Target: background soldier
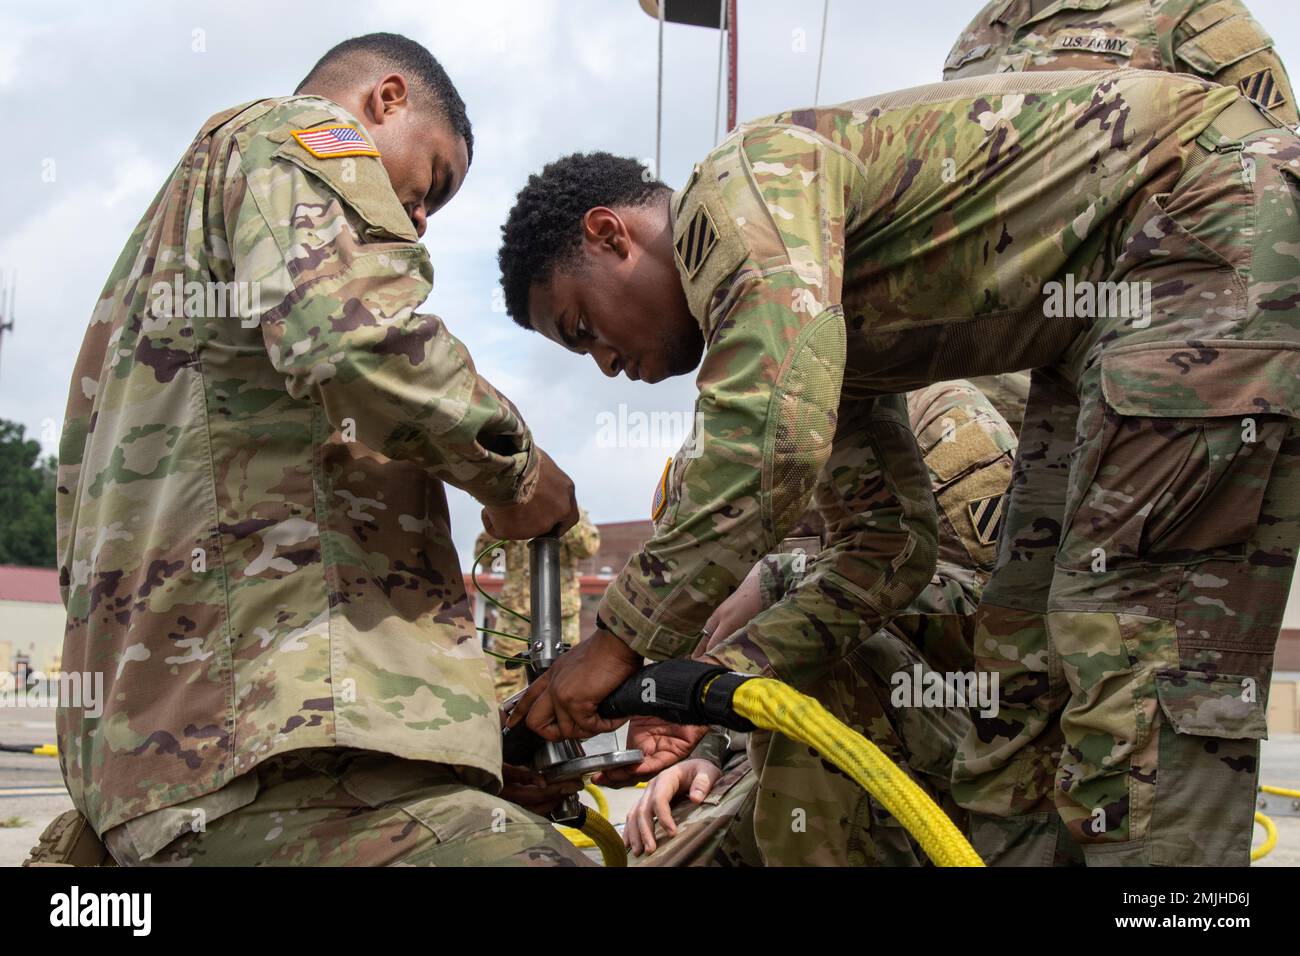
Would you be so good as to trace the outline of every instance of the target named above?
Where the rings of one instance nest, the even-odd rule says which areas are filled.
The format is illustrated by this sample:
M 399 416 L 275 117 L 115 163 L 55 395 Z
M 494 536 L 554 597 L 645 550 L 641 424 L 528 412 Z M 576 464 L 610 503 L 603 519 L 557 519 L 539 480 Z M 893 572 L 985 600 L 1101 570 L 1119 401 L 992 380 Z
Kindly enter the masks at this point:
M 1293 126 L 1298 120 L 1289 78 L 1266 32 L 1239 0 L 1107 0 L 1082 7 L 1045 0 L 992 0 L 965 29 L 949 54 L 943 73 L 945 79 L 1021 71 L 1124 67 L 1197 73 L 1222 84 L 1235 84 L 1259 105 L 1275 112 L 1286 123 Z M 1029 390 L 1028 371 L 976 378 L 975 383 L 989 398 L 1019 434 Z
M 577 563 L 597 553 L 600 543 L 599 531 L 584 510 L 580 509 L 579 521 L 562 536 L 560 544 L 561 610 L 564 642 L 573 647 L 580 639 L 581 590 Z M 487 556 L 482 565 L 504 575 L 498 600 L 507 607 L 526 618 L 530 616 L 530 564 L 528 543 L 524 541 L 506 541 Z M 494 685 L 498 702 L 503 702 L 524 688 L 527 682 L 525 668 L 507 666 L 506 661 L 493 657 L 491 663 Z M 530 635 L 529 625 L 520 617 L 497 610 L 493 628 L 526 640 Z M 494 635 L 486 635 L 485 648 L 498 654 L 513 656 L 526 649 L 526 643 Z M 481 554 L 495 539 L 485 533 L 476 539 L 474 555 Z
M 961 34 L 944 64 L 944 80 L 1027 70 L 1107 69 L 1121 67 L 1196 74 L 1217 83 L 1238 87 L 1247 97 L 1292 127 L 1300 120 L 1289 78 L 1270 37 L 1240 0 L 1096 0 L 1087 4 L 1063 3 L 1052 0 L 991 0 Z
M 405 37 L 377 34 L 345 42 L 326 54 L 292 96 L 266 99 L 218 113 L 204 124 L 123 251 L 94 312 L 72 380 L 57 477 L 60 573 L 68 620 L 63 666 L 106 675 L 103 718 L 69 705 L 57 711 L 59 753 L 71 798 L 121 863 L 289 864 L 580 863 L 585 860 L 547 823 L 503 797 L 499 721 L 452 543 L 443 480 L 484 501 L 486 526 L 502 537 L 529 537 L 577 520 L 571 482 L 536 445 L 514 406 L 476 373 L 470 356 L 437 317 L 416 311 L 431 289 L 432 268 L 419 238 L 428 217 L 457 192 L 471 160 L 472 136 L 461 99 L 433 56 Z M 511 773 L 509 794 L 543 809 L 559 793 L 521 770 Z M 216 283 L 252 290 L 234 312 L 205 308 L 202 290 Z M 184 299 L 159 304 L 174 287 Z

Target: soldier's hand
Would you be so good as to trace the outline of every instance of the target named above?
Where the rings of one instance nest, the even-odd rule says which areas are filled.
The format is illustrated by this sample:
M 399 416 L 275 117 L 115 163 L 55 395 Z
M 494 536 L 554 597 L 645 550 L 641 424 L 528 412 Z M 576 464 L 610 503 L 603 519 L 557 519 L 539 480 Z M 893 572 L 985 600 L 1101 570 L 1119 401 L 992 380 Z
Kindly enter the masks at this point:
M 736 591 L 717 607 L 704 626 L 703 637 L 694 655 L 698 658 L 735 632 L 744 628 L 762 609 L 762 599 L 760 587 L 761 562 L 754 566 Z
M 579 514 L 572 481 L 540 447 L 535 451 L 539 457 L 538 476 L 531 496 L 523 503 L 513 505 L 485 507 L 482 512 L 482 519 L 485 530 L 499 540 L 520 540 L 533 538 L 548 534 L 561 535 L 578 522 Z
M 655 717 L 637 716 L 629 721 L 626 747 L 630 749 L 640 749 L 644 758 L 637 765 L 609 770 L 598 774 L 594 779 L 600 786 L 621 787 L 631 785 L 661 772 L 688 757 L 708 731 L 708 726 L 677 725 Z
M 583 788 L 580 779 L 548 784 L 540 773 L 529 768 L 506 764 L 502 764 L 503 785 L 500 796 L 540 816 L 545 816 L 555 809 L 565 797 L 578 792 Z
M 658 848 L 654 837 L 656 817 L 670 836 L 677 835 L 677 826 L 671 811 L 671 805 L 681 794 L 688 794 L 691 801 L 698 806 L 706 798 L 721 775 L 722 769 L 707 760 L 696 758 L 677 763 L 658 774 L 649 784 L 637 804 L 628 812 L 623 833 L 624 842 L 634 856 L 653 852 Z
M 547 740 L 583 739 L 616 729 L 624 720 L 602 718 L 596 713 L 599 703 L 641 667 L 643 659 L 625 643 L 607 631 L 599 630 L 558 658 L 539 679 L 531 684 L 510 715 L 508 726 L 514 726 L 523 718 L 529 728 Z

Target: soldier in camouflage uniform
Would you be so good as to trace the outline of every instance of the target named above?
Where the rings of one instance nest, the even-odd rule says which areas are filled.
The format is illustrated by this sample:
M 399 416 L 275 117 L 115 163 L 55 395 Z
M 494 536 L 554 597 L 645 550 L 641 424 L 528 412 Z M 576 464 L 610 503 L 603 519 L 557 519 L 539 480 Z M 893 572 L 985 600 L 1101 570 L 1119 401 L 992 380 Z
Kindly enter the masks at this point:
M 963 31 L 945 62 L 943 76 L 947 80 L 1014 71 L 1130 68 L 1195 74 L 1218 83 L 1237 87 L 1248 97 L 1292 127 L 1300 120 L 1289 78 L 1270 37 L 1240 0 L 991 0 Z
M 956 42 L 944 66 L 945 80 L 1006 72 L 1123 67 L 1197 73 L 1222 84 L 1235 84 L 1256 102 L 1293 126 L 1298 118 L 1288 75 L 1273 47 L 1272 40 L 1239 0 L 993 0 L 977 14 Z M 1029 373 L 1018 372 L 978 378 L 974 381 L 1019 434 L 1029 390 Z
M 964 816 L 949 796 L 952 763 L 957 745 L 971 725 L 964 709 L 920 708 L 893 700 L 897 674 L 911 675 L 915 666 L 942 674 L 971 673 L 974 620 L 980 592 L 994 564 L 997 530 L 1010 479 L 1015 435 L 986 397 L 966 381 L 932 385 L 908 394 L 909 419 L 926 464 L 939 512 L 939 556 L 934 577 L 914 603 L 808 690 L 843 721 L 872 740 L 957 820 Z M 650 848 L 645 865 L 919 865 L 927 859 L 896 821 L 858 785 L 797 742 L 765 731 L 749 734 L 748 754 L 733 744 L 736 734 L 715 728 L 697 746 L 685 771 L 660 771 L 685 794 L 697 772 L 718 778 L 714 792 L 675 807 L 675 836 L 654 850 L 655 836 L 642 837 L 662 786 L 657 777 L 630 816 L 623 835 L 634 851 Z M 730 612 L 746 590 L 737 590 L 716 612 L 705 629 L 720 641 L 799 585 L 807 565 L 788 549 L 763 559 L 749 574 L 757 577 L 758 600 Z
M 477 373 L 467 351 L 437 317 L 416 311 L 431 289 L 432 269 L 419 237 L 428 216 L 456 192 L 467 170 L 472 140 L 460 97 L 428 51 L 404 38 L 381 34 L 346 42 L 325 55 L 294 96 L 265 99 L 224 111 L 206 121 L 126 245 L 94 311 L 74 372 L 60 451 L 57 512 L 62 596 L 67 609 L 64 667 L 105 674 L 103 717 L 65 706 L 57 714 L 60 760 L 72 800 L 120 862 L 305 863 L 471 862 L 580 863 L 585 860 L 546 822 L 503 798 L 499 718 L 451 538 L 444 480 L 482 500 L 493 533 L 526 537 L 577 519 L 570 483 L 535 444 L 514 406 Z M 214 289 L 239 295 L 213 307 Z
M 516 319 L 615 373 L 652 381 L 698 368 L 696 455 L 673 463 L 656 532 L 605 593 L 598 631 L 529 690 L 515 716 L 551 739 L 609 729 L 596 706 L 641 660 L 689 654 L 708 615 L 786 532 L 813 493 L 828 518 L 828 543 L 797 588 L 709 652 L 722 665 L 808 687 L 911 603 L 930 577 L 936 545 L 935 519 L 921 461 L 894 393 L 955 377 L 1035 369 L 1025 422 L 1050 421 L 1052 429 L 1022 434 L 996 570 L 982 598 L 974 649 L 981 669 L 1000 675 L 1001 709 L 995 719 L 976 716 L 955 768 L 959 801 L 976 815 L 977 848 L 992 862 L 1051 862 L 1062 848 L 1095 864 L 1246 864 L 1271 659 L 1300 538 L 1297 357 L 1300 353 L 1300 139 L 1235 89 L 1184 74 L 1125 71 L 1016 73 L 942 83 L 825 108 L 794 110 L 739 127 L 670 195 L 605 153 L 561 159 L 528 184 L 506 226 L 502 258 L 508 307 Z
M 560 543 L 561 611 L 564 643 L 575 646 L 580 639 L 581 594 L 578 566 L 580 561 L 597 553 L 600 543 L 600 533 L 583 509 L 577 523 L 562 536 Z M 526 618 L 530 615 L 530 564 L 528 543 L 523 541 L 506 541 L 487 556 L 485 563 L 495 572 L 504 576 L 498 601 Z M 530 626 L 521 618 L 498 610 L 493 629 L 522 638 L 523 642 L 486 634 L 485 648 L 498 654 L 514 656 L 525 650 Z M 503 702 L 523 689 L 527 684 L 525 668 L 508 666 L 501 658 L 492 658 L 491 666 L 497 701 Z M 482 533 L 476 541 L 474 555 L 479 556 L 496 539 Z

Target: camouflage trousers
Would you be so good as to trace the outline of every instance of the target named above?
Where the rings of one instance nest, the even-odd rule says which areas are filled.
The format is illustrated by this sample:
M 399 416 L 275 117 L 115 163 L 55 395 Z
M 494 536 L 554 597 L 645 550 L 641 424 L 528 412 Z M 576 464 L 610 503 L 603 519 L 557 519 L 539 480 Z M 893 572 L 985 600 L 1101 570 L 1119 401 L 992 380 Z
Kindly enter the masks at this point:
M 105 843 L 119 864 L 154 866 L 542 866 L 591 865 L 590 861 L 546 821 L 505 800 L 461 781 L 449 767 L 369 751 L 331 749 L 297 751 L 271 758 L 219 791 L 114 827 L 104 834 Z
M 994 575 L 984 592 L 974 635 L 978 668 L 999 675 L 1000 707 L 996 717 L 976 717 L 954 767 L 954 796 L 970 811 L 973 843 L 988 863 L 1017 865 L 1247 865 L 1272 655 L 1300 544 L 1300 432 L 1293 417 L 1300 406 L 1300 242 L 1295 189 L 1283 165 L 1300 159 L 1296 138 L 1278 129 L 1229 139 L 1213 128 L 1201 138 L 1202 158 L 1172 189 L 1137 211 L 1101 279 L 1150 285 L 1150 315 L 1093 320 L 1071 349 L 1070 361 L 1034 373 Z
M 779 734 L 756 730 L 750 733 L 746 760 L 731 763 L 705 803 L 698 807 L 686 800 L 673 807 L 679 833 L 672 838 L 658 825 L 655 839 L 660 848 L 639 863 L 654 866 L 920 866 L 929 861 L 902 825 L 857 783 L 806 745 Z M 930 671 L 910 635 L 892 626 L 869 637 L 814 684 L 800 689 L 819 700 L 836 717 L 873 742 L 920 785 L 963 829 L 964 813 L 948 795 L 953 756 L 970 723 L 963 706 L 914 706 L 897 695 L 897 674 L 912 676 Z M 923 619 L 933 647 L 944 643 L 938 631 L 954 631 L 959 644 L 963 617 Z

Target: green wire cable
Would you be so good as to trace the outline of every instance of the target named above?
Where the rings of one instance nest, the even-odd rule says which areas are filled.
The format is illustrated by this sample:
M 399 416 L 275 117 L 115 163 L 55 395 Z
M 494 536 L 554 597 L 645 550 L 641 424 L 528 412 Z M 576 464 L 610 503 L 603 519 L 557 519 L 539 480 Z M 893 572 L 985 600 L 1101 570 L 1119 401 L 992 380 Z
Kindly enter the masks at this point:
M 528 638 L 484 627 L 479 627 L 478 630 L 501 637 L 526 643 L 530 640 Z
M 501 541 L 495 541 L 490 544 L 477 555 L 471 567 L 471 578 L 476 590 L 488 603 L 501 610 L 518 618 L 526 623 L 531 624 L 530 618 L 510 608 L 485 591 L 478 582 L 477 575 L 479 563 L 492 551 L 505 543 Z

